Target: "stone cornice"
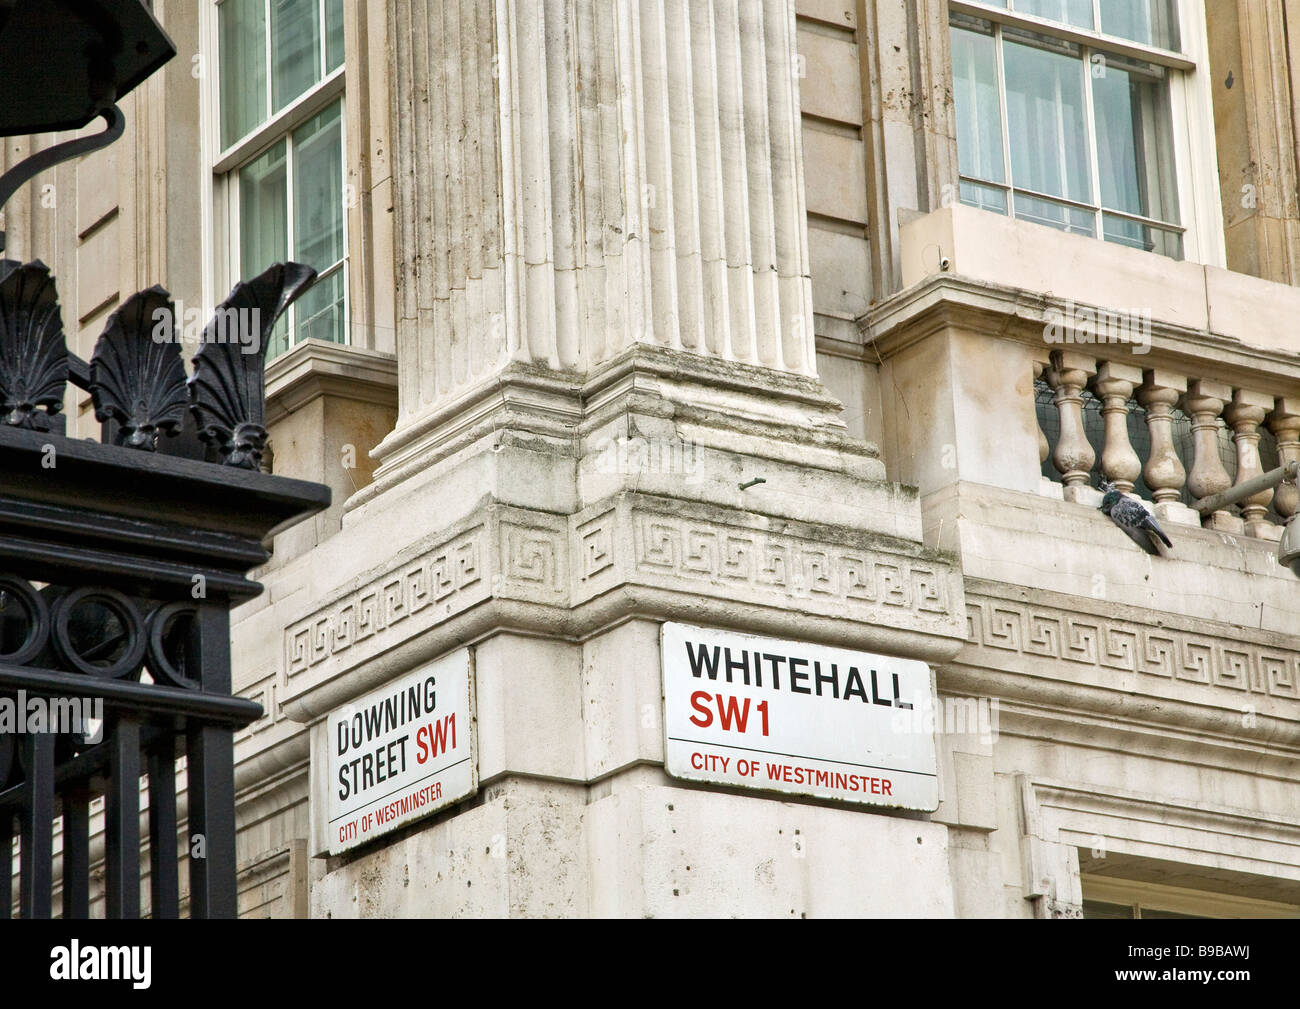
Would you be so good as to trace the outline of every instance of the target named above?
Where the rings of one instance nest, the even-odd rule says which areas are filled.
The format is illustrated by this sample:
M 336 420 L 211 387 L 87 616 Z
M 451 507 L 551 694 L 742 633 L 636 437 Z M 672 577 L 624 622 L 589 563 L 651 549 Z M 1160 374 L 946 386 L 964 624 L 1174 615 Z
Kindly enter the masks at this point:
M 376 351 L 307 339 L 267 365 L 267 422 L 273 424 L 320 396 L 327 395 L 374 404 L 395 407 L 397 402 L 397 362 L 395 356 Z
M 360 576 L 286 626 L 283 643 L 285 695 L 281 705 L 290 717 L 307 722 L 395 674 L 455 647 L 502 629 L 579 641 L 633 617 L 673 619 L 688 611 L 698 622 L 940 661 L 955 654 L 965 628 L 961 581 L 950 556 L 906 540 L 840 527 L 771 519 L 734 509 L 624 492 L 568 517 L 486 502 L 460 524 L 419 541 L 392 562 Z
M 841 407 L 816 377 L 805 375 L 648 344 L 639 344 L 602 366 L 583 384 L 583 402 L 594 409 L 605 400 L 618 397 L 629 379 L 638 376 L 667 380 L 695 382 L 733 391 L 750 392 L 757 388 L 788 401 L 831 414 L 838 412 Z
M 1257 348 L 1234 338 L 1151 319 L 1150 352 L 1136 355 L 1127 344 L 1049 344 L 1043 339 L 1050 311 L 1065 313 L 1071 303 L 1078 309 L 1114 312 L 1118 307 L 1073 303 L 1056 296 L 950 274 L 935 274 L 887 299 L 857 320 L 865 342 L 863 360 L 886 360 L 936 332 L 953 327 L 1040 347 L 1044 361 L 1054 348 L 1118 359 L 1144 369 L 1165 368 L 1194 377 L 1207 377 L 1278 396 L 1295 394 L 1300 382 L 1300 357 L 1282 351 Z
M 580 388 L 574 376 L 532 364 L 514 363 L 497 376 L 487 379 L 417 418 L 399 425 L 371 454 L 382 461 L 372 483 L 348 500 L 349 509 L 357 507 L 478 440 L 495 432 L 514 432 L 562 441 L 572 438 L 581 416 Z
M 699 431 L 717 431 L 723 440 L 741 438 L 756 455 L 771 453 L 774 458 L 797 458 L 805 465 L 841 470 L 847 457 L 863 461 L 884 475 L 876 445 L 851 437 L 839 417 L 842 406 L 816 378 L 702 356 L 690 352 L 642 344 L 633 347 L 586 378 L 519 361 L 448 402 L 398 426 L 372 454 L 383 461 L 372 483 L 348 500 L 348 509 L 356 508 L 487 436 L 548 440 L 560 451 L 576 451 L 574 441 L 629 413 L 670 418 Z

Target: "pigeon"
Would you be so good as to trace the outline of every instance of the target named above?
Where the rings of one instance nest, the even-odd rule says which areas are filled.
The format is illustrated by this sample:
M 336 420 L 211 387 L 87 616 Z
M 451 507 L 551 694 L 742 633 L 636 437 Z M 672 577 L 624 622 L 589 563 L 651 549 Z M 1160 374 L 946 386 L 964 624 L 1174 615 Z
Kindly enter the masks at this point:
M 1150 554 L 1161 555 L 1160 542 L 1172 550 L 1172 543 L 1157 523 L 1155 518 L 1141 503 L 1126 496 L 1107 481 L 1102 480 L 1099 488 L 1103 493 L 1103 499 L 1099 509 L 1110 517 L 1112 521 L 1141 547 Z

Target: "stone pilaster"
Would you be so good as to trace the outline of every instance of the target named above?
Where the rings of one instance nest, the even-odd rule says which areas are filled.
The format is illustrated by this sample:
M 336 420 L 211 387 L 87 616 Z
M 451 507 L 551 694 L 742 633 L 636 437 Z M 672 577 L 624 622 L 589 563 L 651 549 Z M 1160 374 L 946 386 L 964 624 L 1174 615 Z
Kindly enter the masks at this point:
M 901 210 L 928 212 L 959 201 L 959 182 L 947 6 L 920 0 L 866 0 L 861 4 L 863 88 L 865 111 L 866 178 L 872 213 L 871 242 L 873 288 L 882 298 L 904 287 L 899 230 Z
M 1300 205 L 1297 201 L 1296 140 L 1291 112 L 1294 99 L 1293 86 L 1295 39 L 1288 36 L 1288 17 L 1300 11 L 1292 2 L 1245 0 L 1207 0 L 1205 7 L 1209 25 L 1210 71 L 1228 268 L 1285 284 L 1300 284 Z

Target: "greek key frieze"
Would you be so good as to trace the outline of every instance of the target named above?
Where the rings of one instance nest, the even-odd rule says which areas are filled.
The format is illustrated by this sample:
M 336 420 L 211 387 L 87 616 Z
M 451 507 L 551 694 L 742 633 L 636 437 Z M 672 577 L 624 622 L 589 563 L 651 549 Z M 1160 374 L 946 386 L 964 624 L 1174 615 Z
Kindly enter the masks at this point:
M 291 678 L 328 659 L 401 623 L 435 603 L 442 602 L 474 585 L 481 580 L 483 527 L 479 526 L 428 551 L 394 571 L 350 593 L 309 617 L 290 625 L 285 632 L 285 674 Z
M 1129 620 L 1071 613 L 1059 608 L 967 594 L 967 641 L 981 648 L 1015 653 L 1034 658 L 1047 658 L 1103 670 L 1204 685 L 1240 693 L 1253 692 L 1288 698 L 1300 698 L 1300 652 L 1209 634 L 1201 623 L 1195 631 L 1166 626 L 1156 627 Z
M 932 617 L 947 618 L 950 614 L 949 592 L 944 571 L 930 564 L 895 555 L 874 555 L 863 551 L 802 538 L 651 513 L 637 513 L 633 515 L 632 544 L 634 569 L 648 575 L 677 577 L 689 582 L 707 582 L 732 591 L 746 587 L 795 599 L 812 598 L 866 604 L 874 608 L 892 608 Z

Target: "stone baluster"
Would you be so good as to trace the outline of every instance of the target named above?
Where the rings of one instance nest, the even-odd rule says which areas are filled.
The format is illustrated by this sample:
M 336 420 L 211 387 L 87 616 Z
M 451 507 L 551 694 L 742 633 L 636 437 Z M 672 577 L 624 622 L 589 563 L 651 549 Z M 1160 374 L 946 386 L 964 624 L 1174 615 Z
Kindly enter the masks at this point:
M 1266 419 L 1266 423 L 1276 440 L 1279 465 L 1300 460 L 1300 399 L 1278 397 L 1275 402 L 1275 406 Z M 1295 481 L 1287 481 L 1277 485 L 1273 503 L 1278 514 L 1286 521 L 1290 521 L 1300 506 L 1300 492 Z
M 1039 460 L 1040 466 L 1046 461 L 1050 452 L 1050 447 L 1047 438 L 1040 425 L 1037 425 L 1037 429 L 1039 446 Z M 1046 365 L 1042 362 L 1035 361 L 1033 364 L 1033 374 L 1036 382 L 1043 375 Z M 1037 415 L 1037 411 L 1035 406 L 1035 415 Z
M 1085 434 L 1082 414 L 1083 404 L 1082 391 L 1097 368 L 1095 360 L 1085 355 L 1057 350 L 1051 353 L 1051 366 L 1046 373 L 1047 380 L 1054 392 L 1054 402 L 1059 412 L 1060 430 L 1058 441 L 1052 454 L 1053 464 L 1062 475 L 1065 499 L 1069 501 L 1080 500 L 1085 496 L 1080 492 L 1090 487 L 1091 472 L 1096 456 Z
M 1182 409 L 1190 416 L 1193 434 L 1194 460 L 1186 484 L 1194 498 L 1199 499 L 1227 490 L 1233 483 L 1220 458 L 1217 421 L 1226 403 L 1231 400 L 1232 388 L 1222 383 L 1205 380 L 1196 380 L 1189 383 L 1188 391 L 1182 396 Z M 1237 533 L 1244 531 L 1244 525 L 1240 519 L 1225 510 L 1219 510 L 1204 518 L 1203 523 L 1206 527 Z
M 1141 461 L 1131 444 L 1128 432 L 1128 401 L 1135 386 L 1140 385 L 1144 376 L 1140 368 L 1105 360 L 1100 365 L 1093 383 L 1094 392 L 1102 402 L 1101 412 L 1104 420 L 1104 441 L 1101 459 L 1102 472 L 1106 478 L 1124 493 L 1131 492 L 1141 472 Z
M 1150 453 L 1143 471 L 1143 477 L 1157 505 L 1178 503 L 1186 480 L 1186 471 L 1175 449 L 1172 433 L 1172 419 L 1173 409 L 1187 389 L 1186 377 L 1155 369 L 1144 371 L 1144 380 L 1136 395 L 1138 402 L 1145 409 L 1150 440 Z
M 1260 426 L 1273 403 L 1273 397 L 1237 388 L 1223 414 L 1232 431 L 1237 455 L 1236 477 L 1233 486 L 1238 486 L 1263 472 L 1259 452 Z M 1265 517 L 1275 490 L 1268 488 L 1240 502 L 1245 531 L 1251 536 L 1272 539 L 1280 538 L 1282 528 L 1268 521 Z

